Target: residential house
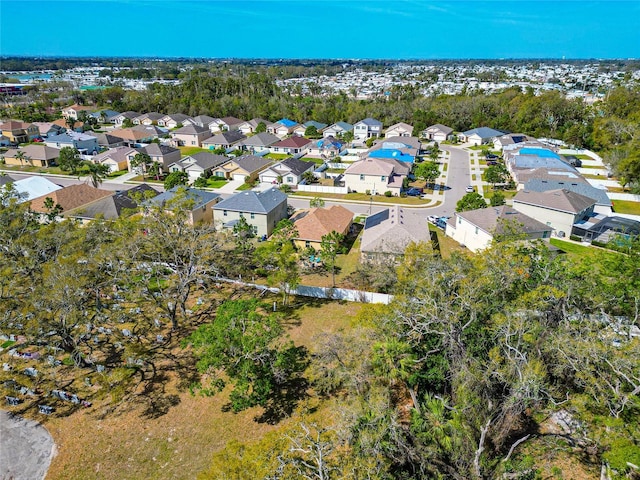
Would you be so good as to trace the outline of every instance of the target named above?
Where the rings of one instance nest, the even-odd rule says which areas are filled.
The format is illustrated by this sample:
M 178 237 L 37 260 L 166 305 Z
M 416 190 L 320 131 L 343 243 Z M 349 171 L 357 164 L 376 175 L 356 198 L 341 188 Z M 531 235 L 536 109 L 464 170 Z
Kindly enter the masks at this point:
M 85 127 L 85 123 L 80 121 L 76 121 L 72 119 L 67 119 L 61 118 L 63 119 L 58 119 L 52 122 L 55 125 L 64 128 L 63 134 L 65 130 L 66 131 L 74 131 L 80 133 L 84 132 Z
M 46 199 L 50 197 L 54 205 L 59 205 L 62 209 L 61 216 L 66 216 L 67 213 L 89 205 L 103 198 L 113 195 L 112 191 L 99 189 L 85 183 L 68 186 L 33 199 L 30 205 L 32 211 L 46 214 L 50 211 L 46 204 Z
M 52 122 L 32 122 L 37 127 L 39 132 L 39 136 L 45 138 L 49 136 L 58 135 L 64 133 L 66 130 L 66 128 L 56 124 Z
M 45 141 L 45 145 L 60 149 L 65 147 L 76 148 L 80 153 L 93 155 L 99 151 L 99 147 L 97 139 L 95 136 L 90 135 L 73 131 L 68 131 L 61 134 L 48 137 Z
M 91 203 L 66 212 L 64 216 L 71 217 L 86 222 L 94 220 L 98 218 L 107 219 L 115 219 L 123 215 L 129 215 L 136 212 L 141 202 L 146 201 L 157 196 L 159 192 L 147 184 L 143 183 L 130 189 L 107 196 Z
M 294 241 L 295 246 L 300 250 L 311 247 L 318 251 L 321 247 L 322 237 L 335 231 L 336 232 L 345 236 L 349 233 L 353 220 L 354 213 L 342 206 L 335 205 L 328 208 L 313 208 L 299 213 L 294 216 L 292 220 L 297 231 L 297 235 Z
M 114 123 L 117 128 L 122 128 L 125 120 L 129 120 L 133 123 L 134 119 L 140 116 L 141 114 L 137 112 L 131 111 L 125 111 L 112 118 Z
M 135 125 L 158 125 L 158 121 L 166 116 L 160 113 L 154 112 L 149 112 L 140 115 L 132 120 Z
M 195 146 L 200 147 L 203 141 L 211 137 L 212 134 L 208 127 L 203 127 L 193 124 L 188 124 L 170 133 L 176 146 Z
M 365 218 L 366 219 L 362 234 L 360 251 L 362 260 L 376 262 L 390 258 L 397 261 L 404 253 L 409 244 L 427 242 L 431 241 L 427 222 L 417 222 L 413 219 L 413 215 L 397 205 Z
M 213 150 L 220 148 L 224 148 L 226 150 L 232 147 L 237 145 L 247 138 L 244 134 L 237 130 L 231 131 L 224 131 L 209 138 L 202 142 L 202 148 Z
M 430 141 L 434 141 L 439 143 L 445 141 L 450 140 L 453 136 L 453 128 L 440 124 L 436 124 L 427 128 L 421 132 L 421 136 L 426 139 Z
M 73 118 L 71 119 L 77 120 L 79 119 L 80 113 L 84 111 L 88 114 L 93 111 L 95 107 L 79 105 L 75 104 L 70 106 L 69 106 L 62 109 L 62 116 L 66 119 Z
M 216 118 L 209 126 L 212 133 L 225 132 L 229 131 L 238 130 L 239 126 L 243 124 L 244 120 L 239 119 L 235 117 L 224 117 L 220 118 Z
M 30 201 L 37 198 L 51 194 L 56 191 L 62 189 L 63 187 L 52 182 L 45 177 L 37 176 L 32 176 L 15 181 L 13 184 L 14 189 L 20 196 L 20 202 Z
M 283 138 L 292 133 L 295 128 L 298 124 L 290 119 L 284 118 L 268 126 L 267 127 L 267 132 L 275 135 L 281 138 Z
M 245 135 L 249 135 L 250 134 L 255 133 L 257 127 L 260 123 L 264 123 L 265 127 L 266 128 L 271 125 L 271 122 L 260 118 L 255 118 L 248 121 L 242 123 L 236 128 Z
M 0 124 L 0 131 L 3 136 L 7 137 L 12 144 L 26 143 L 40 136 L 39 128 L 36 125 L 14 120 L 11 120 Z
M 385 132 L 385 138 L 396 137 L 411 137 L 413 132 L 413 126 L 402 122 L 393 125 L 388 128 Z
M 0 190 L 5 185 L 14 183 L 16 181 L 12 177 L 4 173 L 0 173 Z
M 177 114 L 172 114 L 166 115 L 157 121 L 158 126 L 167 128 L 172 129 L 178 128 L 179 126 L 183 126 L 183 122 L 185 122 L 189 117 L 184 114 L 179 113 Z
M 111 173 L 129 169 L 129 163 L 135 156 L 138 152 L 136 149 L 125 146 L 119 146 L 111 149 L 99 154 L 92 159 L 95 163 L 108 166 Z
M 541 192 L 534 192 L 525 190 L 519 191 L 513 199 L 513 208 L 530 217 L 551 227 L 553 235 L 561 238 L 570 236 L 575 224 L 585 221 L 596 214 L 594 212 L 595 200 L 580 194 L 564 189 Z
M 345 133 L 353 131 L 354 126 L 348 123 L 344 122 L 337 122 L 323 129 L 322 133 L 324 137 L 329 137 L 329 136 L 333 137 L 338 138 L 342 137 Z
M 354 134 L 354 144 L 362 145 L 370 138 L 381 136 L 383 127 L 382 122 L 368 117 L 354 124 L 353 130 Z
M 410 164 L 392 159 L 378 158 L 364 158 L 366 159 L 355 162 L 346 169 L 343 176 L 345 185 L 350 192 L 368 193 L 375 195 L 381 195 L 390 190 L 392 195 L 399 196 L 401 192 L 404 178 L 409 174 L 411 168 Z
M 326 123 L 323 123 L 311 120 L 304 123 L 303 125 L 305 129 L 312 126 L 316 128 L 317 132 L 319 133 L 328 126 Z
M 470 143 L 476 146 L 493 143 L 493 142 L 496 137 L 500 137 L 504 135 L 504 132 L 486 127 L 479 127 L 466 131 L 458 136 L 459 140 L 465 143 Z
M 169 171 L 172 172 L 179 171 L 186 172 L 188 175 L 189 182 L 193 182 L 202 175 L 207 174 L 213 174 L 213 170 L 229 161 L 228 157 L 220 155 L 214 155 L 207 152 L 198 152 L 177 161 L 169 165 Z
M 301 124 L 298 124 L 298 125 L 294 127 L 292 131 L 291 130 L 292 135 L 299 136 L 304 136 L 306 131 L 306 129 L 308 128 Z
M 126 140 L 122 138 L 112 135 L 109 133 L 87 133 L 94 136 L 95 136 L 98 144 L 100 148 L 104 148 L 108 149 L 126 145 Z
M 512 237 L 516 234 L 518 239 L 535 239 L 550 238 L 552 228 L 508 206 L 499 206 L 478 209 L 470 211 L 456 212 L 449 220 L 446 226 L 445 234 L 473 252 L 477 252 L 490 247 L 496 236 L 508 236 Z
M 306 138 L 297 136 L 293 136 L 275 143 L 270 146 L 270 150 L 272 153 L 281 154 L 296 155 L 305 152 L 308 148 L 311 145 L 312 141 Z
M 260 237 L 269 237 L 279 221 L 287 217 L 287 195 L 277 188 L 272 188 L 267 190 L 259 192 L 251 190 L 239 192 L 217 204 L 214 208 L 214 216 L 216 223 L 220 222 L 223 228 L 233 228 L 242 216 L 253 229 L 255 234 Z
M 332 136 L 328 136 L 317 140 L 313 140 L 309 146 L 307 152 L 307 156 L 316 157 L 328 160 L 332 159 L 338 156 L 344 147 L 344 143 Z
M 250 137 L 240 142 L 238 145 L 241 149 L 248 151 L 253 154 L 270 151 L 270 146 L 280 141 L 281 139 L 275 135 L 265 132 L 261 132 Z
M 43 144 L 30 144 L 14 149 L 10 149 L 5 153 L 3 155 L 7 165 L 17 165 L 21 166 L 26 165 L 42 167 L 49 167 L 56 161 L 59 156 L 60 150 Z M 20 157 L 20 151 L 22 154 Z
M 98 122 L 103 123 L 115 123 L 117 116 L 121 113 L 110 109 L 103 109 L 94 112 L 89 115 L 89 117 L 95 118 Z
M 0 134 L 0 147 L 7 147 L 11 145 L 11 142 L 9 138 L 5 136 Z
M 165 208 L 172 210 L 176 208 L 181 209 L 187 208 L 188 222 L 193 225 L 201 222 L 210 223 L 214 221 L 214 210 L 215 206 L 221 199 L 219 194 L 184 186 L 177 186 L 145 202 L 145 204 Z
M 382 158 L 393 159 L 411 164 L 413 164 L 421 146 L 420 140 L 415 137 L 389 137 L 382 139 L 376 140 L 373 146 L 369 149 L 365 155 L 372 158 Z
M 303 175 L 307 172 L 313 172 L 316 167 L 315 162 L 307 162 L 293 158 L 288 158 L 262 171 L 259 175 L 260 182 L 265 183 L 293 185 L 298 185 L 302 179 Z
M 155 162 L 159 163 L 163 171 L 165 172 L 169 171 L 169 166 L 174 163 L 179 161 L 181 157 L 181 153 L 179 149 L 163 144 L 151 143 L 139 149 L 140 151 L 147 154 L 150 158 L 152 163 Z
M 516 145 L 521 143 L 534 141 L 535 139 L 524 134 L 512 133 L 514 134 L 507 134 L 493 138 L 493 150 L 503 151 L 504 148 L 509 145 Z
M 165 131 L 155 126 L 138 125 L 131 128 L 119 129 L 112 130 L 108 133 L 112 136 L 120 138 L 124 140 L 125 145 L 135 147 L 139 146 L 141 144 L 145 144 L 150 143 L 154 140 L 165 134 Z
M 535 192 L 543 192 L 553 190 L 565 189 L 579 194 L 592 199 L 595 201 L 594 211 L 595 213 L 608 215 L 612 213 L 612 202 L 607 193 L 607 190 L 595 187 L 582 178 L 575 180 L 571 180 L 567 181 L 561 178 L 550 179 L 532 178 L 523 185 L 523 190 Z
M 213 169 L 212 172 L 213 176 L 224 178 L 235 181 L 241 181 L 247 183 L 251 182 L 258 178 L 259 173 L 272 163 L 271 160 L 252 155 L 246 155 L 230 159 L 227 162 Z
M 215 118 L 205 115 L 199 115 L 195 117 L 190 117 L 186 119 L 182 122 L 183 126 L 189 125 L 189 124 L 207 128 L 210 129 L 210 125 L 215 124 Z

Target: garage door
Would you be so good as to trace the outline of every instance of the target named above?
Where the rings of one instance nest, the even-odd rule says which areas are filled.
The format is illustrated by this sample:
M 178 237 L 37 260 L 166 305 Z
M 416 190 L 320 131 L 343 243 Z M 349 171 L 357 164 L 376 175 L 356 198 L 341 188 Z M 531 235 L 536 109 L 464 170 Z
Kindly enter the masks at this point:
M 234 174 L 233 176 L 233 180 L 236 181 L 244 182 L 245 180 L 245 175 L 243 174 Z

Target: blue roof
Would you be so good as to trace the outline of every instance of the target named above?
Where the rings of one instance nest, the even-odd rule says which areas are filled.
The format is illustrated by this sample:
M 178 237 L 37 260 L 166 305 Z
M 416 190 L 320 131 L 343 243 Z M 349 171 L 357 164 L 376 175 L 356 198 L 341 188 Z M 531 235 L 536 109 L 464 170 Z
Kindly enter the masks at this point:
M 316 145 L 318 146 L 316 147 L 323 147 L 336 146 L 337 148 L 341 148 L 344 144 L 344 143 L 332 137 L 327 137 L 317 141 Z
M 576 169 L 558 158 L 552 157 L 542 157 L 535 155 L 521 155 L 514 156 L 512 160 L 514 167 L 518 168 L 529 169 L 542 168 L 563 170 L 573 172 L 577 172 Z
M 415 162 L 415 157 L 404 153 L 397 149 L 380 149 L 372 151 L 368 155 L 369 157 L 374 158 L 381 158 L 392 159 L 404 162 L 411 163 Z
M 550 150 L 541 148 L 523 148 L 519 150 L 519 155 L 535 155 L 539 157 L 546 158 L 553 158 L 560 159 L 561 157 L 556 153 Z
M 297 122 L 291 120 L 286 118 L 284 118 L 274 123 L 278 123 L 283 125 L 289 128 L 297 124 Z

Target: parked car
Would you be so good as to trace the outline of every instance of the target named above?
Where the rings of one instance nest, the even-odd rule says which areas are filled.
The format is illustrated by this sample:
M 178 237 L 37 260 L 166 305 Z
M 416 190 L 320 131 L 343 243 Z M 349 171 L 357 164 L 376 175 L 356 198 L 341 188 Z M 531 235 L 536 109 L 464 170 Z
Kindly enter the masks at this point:
M 487 153 L 486 155 L 486 159 L 495 160 L 499 158 L 499 156 L 495 154 L 491 153 Z
M 447 221 L 450 217 L 446 216 L 443 216 L 438 218 L 435 224 L 436 224 L 436 226 L 442 229 L 445 229 Z
M 408 196 L 418 196 L 422 195 L 424 189 L 418 188 L 413 187 L 405 191 L 405 194 Z
M 430 215 L 427 217 L 427 221 L 430 223 L 435 225 L 437 222 L 439 217 L 434 215 Z
M 475 192 L 475 187 L 471 185 L 467 186 L 465 190 L 467 193 L 471 193 Z
M 486 163 L 486 165 L 490 166 L 497 165 L 498 162 L 494 160 L 488 160 Z

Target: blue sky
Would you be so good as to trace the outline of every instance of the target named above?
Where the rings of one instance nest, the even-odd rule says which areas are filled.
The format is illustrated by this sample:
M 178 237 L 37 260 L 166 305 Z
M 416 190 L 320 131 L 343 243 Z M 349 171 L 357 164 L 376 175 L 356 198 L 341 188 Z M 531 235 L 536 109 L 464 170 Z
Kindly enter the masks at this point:
M 260 0 L 256 1 L 196 0 L 78 0 L 72 1 L 0 0 L 0 55 L 81 56 L 127 56 L 241 58 L 379 58 L 402 59 L 520 58 L 640 58 L 640 1 L 468 1 L 364 0 L 339 1 L 329 0 Z

